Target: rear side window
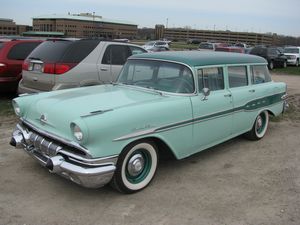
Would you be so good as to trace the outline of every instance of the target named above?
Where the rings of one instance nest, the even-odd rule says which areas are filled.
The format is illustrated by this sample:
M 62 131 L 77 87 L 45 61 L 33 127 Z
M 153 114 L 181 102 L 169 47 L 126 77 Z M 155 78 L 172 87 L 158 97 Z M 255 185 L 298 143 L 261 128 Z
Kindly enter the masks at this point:
M 41 43 L 39 42 L 29 42 L 25 43 L 19 43 L 13 46 L 10 50 L 7 56 L 8 59 L 15 60 L 22 60 L 26 59 L 29 54 Z
M 4 45 L 5 44 L 0 42 L 0 49 L 4 46 Z
M 248 85 L 247 73 L 247 69 L 246 66 L 236 66 L 232 67 L 228 67 L 228 72 L 229 86 L 230 88 L 246 86 Z
M 127 59 L 130 55 L 131 54 L 129 50 L 128 46 L 124 45 L 111 45 L 109 46 L 108 46 L 105 52 L 102 60 L 102 64 L 122 65 L 124 65 Z
M 80 62 L 92 52 L 96 47 L 99 44 L 100 40 L 83 40 L 81 41 L 77 41 L 70 45 L 63 56 L 60 61 L 62 62 L 71 63 L 78 63 Z
M 271 78 L 269 74 L 268 70 L 266 66 L 251 66 L 251 78 L 252 84 L 259 84 L 269 82 L 271 81 Z
M 198 80 L 199 90 L 201 90 L 204 88 L 208 88 L 212 91 L 225 89 L 224 88 L 224 81 L 223 68 L 221 67 L 217 67 L 213 68 L 206 68 L 198 70 Z

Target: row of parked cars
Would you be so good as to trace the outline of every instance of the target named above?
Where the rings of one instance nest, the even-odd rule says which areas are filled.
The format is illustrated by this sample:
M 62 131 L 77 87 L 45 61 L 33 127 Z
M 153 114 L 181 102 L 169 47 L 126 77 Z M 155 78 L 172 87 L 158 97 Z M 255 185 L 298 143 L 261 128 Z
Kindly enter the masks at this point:
M 143 47 L 128 43 L 115 41 L 88 40 L 64 39 L 32 40 L 12 40 L 6 39 L 0 41 L 0 78 L 1 90 L 8 91 L 18 91 L 19 94 L 64 89 L 68 88 L 93 85 L 114 82 L 122 67 L 129 56 L 136 54 L 147 52 Z
M 168 51 L 170 42 L 161 40 L 149 42 L 142 46 L 131 44 L 127 42 L 117 41 L 66 39 L 49 39 L 45 40 L 33 39 L 0 39 L 0 79 L 1 91 L 16 91 L 20 94 L 55 90 L 114 82 L 128 57 L 132 55 L 147 52 Z M 269 69 L 276 67 L 285 67 L 289 65 L 299 66 L 300 47 L 286 47 L 283 51 L 275 47 L 256 46 L 250 50 L 249 54 L 261 56 L 267 60 Z M 212 51 L 219 51 L 244 53 L 248 47 L 244 45 L 229 46 L 223 43 L 215 43 L 205 42 L 199 44 L 199 50 Z
M 253 47 L 250 47 L 245 44 L 241 43 L 236 44 L 232 46 L 230 46 L 225 43 L 205 42 L 201 42 L 198 49 L 202 51 L 218 51 L 231 52 L 244 53 L 261 56 L 267 60 L 269 69 L 271 70 L 276 67 L 281 67 L 285 68 L 289 65 L 299 66 L 300 51 L 300 47 L 289 46 L 289 47 L 282 48 L 270 46 L 265 46 L 261 45 Z

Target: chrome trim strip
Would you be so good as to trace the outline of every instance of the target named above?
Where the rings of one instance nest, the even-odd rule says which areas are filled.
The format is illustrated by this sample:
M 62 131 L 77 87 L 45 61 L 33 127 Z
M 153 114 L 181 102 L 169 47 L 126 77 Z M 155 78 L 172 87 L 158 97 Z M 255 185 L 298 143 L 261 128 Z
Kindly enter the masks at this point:
M 39 60 L 30 60 L 30 63 L 43 64 L 43 61 Z
M 105 113 L 111 111 L 113 111 L 113 109 L 108 109 L 106 110 L 101 110 L 93 111 L 88 114 L 80 116 L 81 118 L 82 116 L 82 118 L 91 116 Z
M 288 94 L 284 94 L 281 98 L 282 100 L 286 100 L 288 98 Z
M 57 136 L 49 132 L 47 132 L 38 128 L 37 128 L 32 124 L 23 118 L 20 118 L 20 119 L 24 124 L 28 126 L 32 129 L 38 133 L 39 133 L 45 136 L 53 139 L 63 143 L 64 144 L 68 145 L 68 146 L 76 148 L 84 152 L 90 159 L 91 157 L 91 155 L 89 151 L 85 148 L 76 142 L 65 139 Z

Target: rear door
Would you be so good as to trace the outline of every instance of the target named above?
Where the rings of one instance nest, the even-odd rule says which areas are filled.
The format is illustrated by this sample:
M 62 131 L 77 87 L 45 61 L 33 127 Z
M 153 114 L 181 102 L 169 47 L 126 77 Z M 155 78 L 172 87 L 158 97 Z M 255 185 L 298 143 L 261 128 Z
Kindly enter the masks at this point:
M 100 80 L 104 83 L 115 82 L 120 72 L 128 57 L 132 55 L 133 54 L 137 54 L 147 52 L 143 49 L 138 47 L 128 45 L 116 44 L 108 44 L 103 55 L 102 59 L 99 60 L 98 69 L 99 67 L 99 74 Z
M 255 87 L 250 85 L 249 72 L 247 66 L 240 65 L 242 66 L 227 66 L 227 72 L 229 91 L 231 92 L 232 96 L 234 110 L 233 119 L 232 133 L 237 134 L 245 132 L 249 130 L 253 124 L 253 118 L 250 116 L 250 112 L 246 109 L 246 105 L 255 99 L 257 95 L 257 91 Z

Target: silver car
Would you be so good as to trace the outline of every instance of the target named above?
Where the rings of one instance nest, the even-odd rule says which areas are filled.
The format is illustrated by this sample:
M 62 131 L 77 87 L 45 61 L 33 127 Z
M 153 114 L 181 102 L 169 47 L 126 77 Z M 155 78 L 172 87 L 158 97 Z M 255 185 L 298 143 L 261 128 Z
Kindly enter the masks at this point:
M 22 73 L 23 77 L 19 84 L 18 89 L 18 94 L 57 90 L 70 88 L 108 83 L 115 81 L 123 65 L 126 61 L 128 57 L 132 55 L 147 52 L 142 48 L 133 44 L 110 41 L 94 40 L 73 40 L 53 39 L 46 41 L 40 45 L 30 54 L 24 62 Z

